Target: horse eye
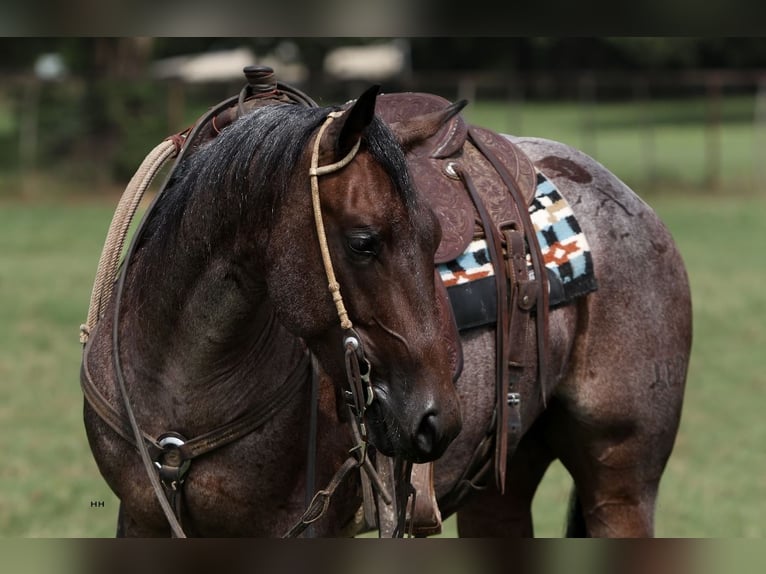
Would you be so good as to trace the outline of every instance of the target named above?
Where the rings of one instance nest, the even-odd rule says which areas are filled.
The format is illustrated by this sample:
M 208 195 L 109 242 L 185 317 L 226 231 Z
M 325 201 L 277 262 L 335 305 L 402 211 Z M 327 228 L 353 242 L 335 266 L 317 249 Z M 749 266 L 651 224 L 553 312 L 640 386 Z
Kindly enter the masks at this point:
M 350 249 L 355 255 L 360 255 L 366 257 L 373 257 L 378 254 L 379 246 L 379 239 L 375 234 L 368 232 L 355 232 L 347 235 L 347 242 Z

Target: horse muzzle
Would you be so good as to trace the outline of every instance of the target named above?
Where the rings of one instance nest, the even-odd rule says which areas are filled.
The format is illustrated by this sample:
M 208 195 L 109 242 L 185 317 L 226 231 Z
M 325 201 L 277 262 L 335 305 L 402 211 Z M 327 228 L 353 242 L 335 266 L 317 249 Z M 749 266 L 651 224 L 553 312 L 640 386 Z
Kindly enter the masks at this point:
M 375 399 L 367 412 L 367 423 L 371 443 L 385 456 L 398 456 L 415 463 L 425 463 L 439 458 L 461 430 L 462 423 L 456 397 L 446 397 L 440 400 L 434 398 L 404 397 L 404 401 L 396 401 L 387 390 L 387 385 L 374 385 Z

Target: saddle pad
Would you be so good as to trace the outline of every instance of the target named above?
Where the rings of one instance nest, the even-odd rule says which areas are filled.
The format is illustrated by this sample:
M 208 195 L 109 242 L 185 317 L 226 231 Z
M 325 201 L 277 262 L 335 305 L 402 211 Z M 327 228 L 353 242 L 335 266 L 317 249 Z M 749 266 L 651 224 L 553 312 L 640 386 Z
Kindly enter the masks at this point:
M 529 210 L 541 250 L 544 263 L 549 272 L 549 277 L 553 274 L 559 281 L 563 290 L 558 302 L 551 301 L 551 306 L 569 303 L 574 299 L 597 289 L 596 277 L 594 273 L 592 255 L 586 238 L 569 204 L 560 193 L 553 183 L 538 170 L 536 193 Z
M 586 238 L 571 208 L 552 182 L 537 170 L 537 184 L 535 196 L 529 207 L 530 214 L 541 250 L 549 282 L 549 306 L 553 308 L 567 304 L 579 297 L 597 289 L 597 284 L 593 268 L 592 255 Z M 452 261 L 437 265 L 437 270 L 446 288 L 459 330 L 463 330 L 495 322 L 497 313 L 495 274 L 485 239 L 477 239 L 471 242 L 464 253 Z M 530 279 L 535 278 L 531 257 L 527 252 L 527 267 Z

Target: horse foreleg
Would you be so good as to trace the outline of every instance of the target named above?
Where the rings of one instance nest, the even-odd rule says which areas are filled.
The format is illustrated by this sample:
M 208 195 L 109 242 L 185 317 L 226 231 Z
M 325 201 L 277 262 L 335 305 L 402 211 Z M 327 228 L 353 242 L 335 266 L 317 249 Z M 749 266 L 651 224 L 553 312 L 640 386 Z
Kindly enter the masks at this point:
M 491 483 L 485 490 L 474 493 L 459 509 L 457 519 L 459 536 L 464 537 L 532 537 L 534 533 L 531 511 L 532 498 L 546 470 L 554 458 L 552 453 L 538 438 L 533 427 L 521 440 L 507 467 L 505 493 L 501 495 L 490 476 L 487 480 Z

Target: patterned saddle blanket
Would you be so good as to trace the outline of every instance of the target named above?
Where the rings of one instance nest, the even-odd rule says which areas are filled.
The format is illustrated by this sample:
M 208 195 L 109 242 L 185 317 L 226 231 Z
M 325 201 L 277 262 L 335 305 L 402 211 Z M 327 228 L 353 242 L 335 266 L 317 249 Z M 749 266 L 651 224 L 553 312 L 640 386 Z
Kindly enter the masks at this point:
M 528 208 L 542 253 L 548 278 L 549 292 L 549 308 L 555 308 L 567 304 L 579 297 L 597 289 L 597 282 L 594 274 L 592 256 L 587 240 L 569 204 L 556 187 L 544 174 L 537 170 L 535 195 Z M 497 301 L 494 276 L 495 271 L 490 259 L 486 239 L 474 239 L 462 254 L 448 262 L 437 265 L 437 270 L 446 288 L 459 330 L 495 323 L 497 315 Z M 534 279 L 531 257 L 527 254 L 527 268 L 530 279 Z

